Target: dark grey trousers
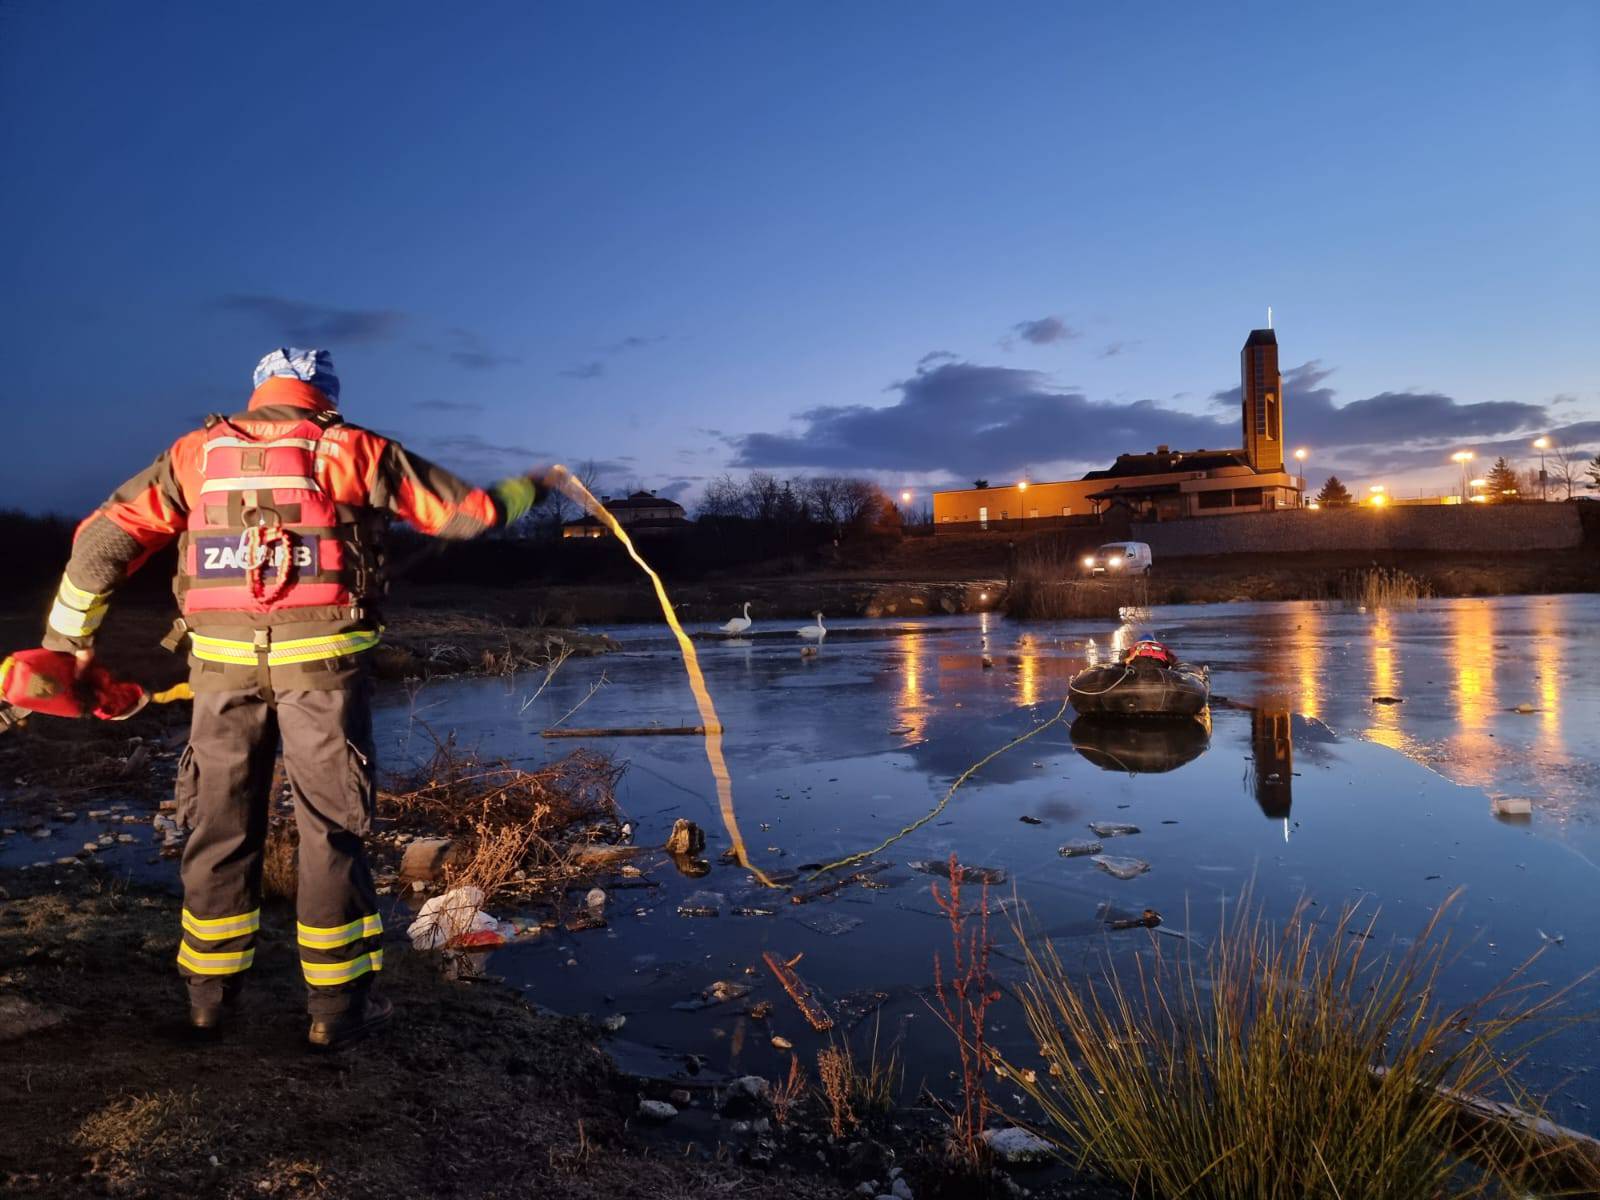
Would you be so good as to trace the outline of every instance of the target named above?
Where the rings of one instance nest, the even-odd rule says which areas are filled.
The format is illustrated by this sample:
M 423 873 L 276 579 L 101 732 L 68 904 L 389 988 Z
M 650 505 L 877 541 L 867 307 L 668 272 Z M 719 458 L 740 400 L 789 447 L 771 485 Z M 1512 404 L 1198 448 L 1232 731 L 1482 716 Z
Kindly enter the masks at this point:
M 376 892 L 361 843 L 370 826 L 374 800 L 373 749 L 369 681 L 359 676 L 346 687 L 328 690 L 244 690 L 196 693 L 190 742 L 180 763 L 177 791 L 178 821 L 192 830 L 182 857 L 183 935 L 177 960 L 194 1004 L 214 1004 L 236 991 L 253 960 L 259 920 L 263 856 L 274 761 L 281 741 L 286 773 L 294 799 L 299 841 L 297 944 L 312 1016 L 334 1016 L 358 1001 L 383 963 Z

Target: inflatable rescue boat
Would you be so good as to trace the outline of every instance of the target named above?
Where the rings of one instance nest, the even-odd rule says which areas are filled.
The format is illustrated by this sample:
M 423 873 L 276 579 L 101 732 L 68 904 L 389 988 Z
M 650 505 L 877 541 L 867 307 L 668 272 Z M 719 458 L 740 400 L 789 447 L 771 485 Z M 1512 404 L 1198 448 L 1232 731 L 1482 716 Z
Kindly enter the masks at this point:
M 1092 666 L 1073 676 L 1069 683 L 1069 696 L 1077 713 L 1139 717 L 1172 717 L 1197 715 L 1209 706 L 1209 669 L 1183 663 L 1164 645 L 1151 639 L 1135 643 L 1122 663 Z

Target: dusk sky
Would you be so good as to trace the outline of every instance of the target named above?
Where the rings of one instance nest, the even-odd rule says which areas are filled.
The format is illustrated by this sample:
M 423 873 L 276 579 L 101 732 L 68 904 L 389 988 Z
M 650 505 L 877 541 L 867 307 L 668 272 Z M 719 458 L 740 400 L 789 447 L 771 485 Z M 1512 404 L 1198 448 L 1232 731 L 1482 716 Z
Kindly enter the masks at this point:
M 1600 447 L 1600 4 L 1268 4 L 87 4 L 0 2 L 0 209 L 6 470 L 0 506 L 83 511 L 207 412 L 243 407 L 255 359 L 277 344 L 325 346 L 339 365 L 344 413 L 482 481 L 546 460 L 601 463 L 606 491 L 637 483 L 692 501 L 705 480 L 728 470 L 866 473 L 893 487 L 1076 476 L 1125 450 L 1238 446 L 1238 350 L 1272 304 L 1286 373 L 1286 438 L 1311 449 L 1308 475 L 1415 490 L 1456 480 L 1452 449 L 1530 457 L 1533 436 Z

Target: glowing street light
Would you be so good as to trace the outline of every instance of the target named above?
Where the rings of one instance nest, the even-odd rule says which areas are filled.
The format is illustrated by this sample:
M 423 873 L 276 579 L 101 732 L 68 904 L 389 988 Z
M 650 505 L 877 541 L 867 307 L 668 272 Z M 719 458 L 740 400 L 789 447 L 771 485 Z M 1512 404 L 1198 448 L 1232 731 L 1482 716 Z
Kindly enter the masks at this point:
M 1466 502 L 1468 495 L 1467 489 L 1468 485 L 1467 477 L 1468 469 L 1467 464 L 1471 462 L 1475 456 L 1473 452 L 1469 450 L 1456 451 L 1452 456 L 1452 460 L 1459 464 L 1462 472 L 1462 488 L 1461 493 L 1462 501 Z
M 1019 491 L 1026 491 L 1029 485 L 1029 481 L 1026 479 L 1022 479 L 1017 484 Z
M 1552 444 L 1551 439 L 1546 435 L 1542 435 L 1531 444 L 1540 451 L 1540 471 L 1541 501 L 1546 501 L 1546 483 L 1545 452 Z
M 909 504 L 912 499 L 912 492 L 909 490 L 902 490 L 900 498 L 901 498 L 902 504 Z
M 1302 505 L 1304 504 L 1305 479 L 1304 465 L 1309 453 L 1306 448 L 1302 447 L 1293 451 L 1293 456 L 1299 465 L 1299 487 Z
M 1369 497 L 1369 504 L 1374 507 L 1382 508 L 1388 504 L 1388 496 L 1381 491 L 1376 491 Z

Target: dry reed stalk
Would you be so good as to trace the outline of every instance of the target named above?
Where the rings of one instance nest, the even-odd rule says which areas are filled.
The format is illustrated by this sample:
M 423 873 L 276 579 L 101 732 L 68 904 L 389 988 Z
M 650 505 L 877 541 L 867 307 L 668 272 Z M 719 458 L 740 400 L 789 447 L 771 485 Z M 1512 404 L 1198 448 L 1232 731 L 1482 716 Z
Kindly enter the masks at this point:
M 774 1123 L 780 1126 L 785 1125 L 794 1108 L 803 1097 L 806 1090 L 806 1077 L 797 1054 L 791 1053 L 789 1070 L 785 1080 L 771 1089 L 770 1098 Z
M 976 910 L 976 928 L 968 929 L 969 914 L 962 902 L 962 871 L 955 852 L 949 858 L 950 881 L 948 894 L 942 893 L 937 882 L 931 885 L 932 899 L 948 919 L 952 946 L 951 971 L 947 978 L 937 953 L 934 960 L 935 991 L 943 1019 L 957 1040 L 961 1074 L 961 1099 L 959 1108 L 950 1113 L 952 1154 L 959 1164 L 974 1172 L 980 1166 L 986 1148 L 981 1137 L 992 1106 L 983 1081 L 994 1057 L 987 1043 L 987 1009 L 1001 997 L 988 974 L 988 962 L 992 944 L 987 928 L 989 884 L 983 884 Z
M 1347 607 L 1384 608 L 1395 610 L 1414 610 L 1421 600 L 1431 597 L 1433 591 L 1428 583 L 1398 568 L 1372 568 L 1340 574 L 1337 586 L 1339 598 Z
M 852 1068 L 848 1049 L 833 1045 L 818 1051 L 818 1066 L 821 1096 L 827 1108 L 830 1132 L 837 1139 L 841 1139 L 859 1124 L 851 1105 L 851 1080 Z

